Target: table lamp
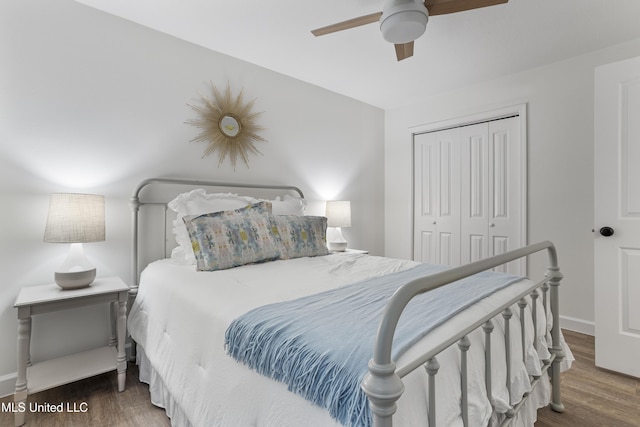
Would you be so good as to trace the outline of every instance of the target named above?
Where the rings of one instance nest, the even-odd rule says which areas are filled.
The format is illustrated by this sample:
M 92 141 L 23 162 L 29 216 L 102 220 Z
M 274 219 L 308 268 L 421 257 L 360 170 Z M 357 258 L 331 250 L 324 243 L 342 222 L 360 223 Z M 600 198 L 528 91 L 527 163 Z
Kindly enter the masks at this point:
M 326 201 L 326 207 L 327 227 L 334 227 L 334 231 L 328 241 L 328 248 L 332 251 L 342 252 L 346 250 L 347 246 L 347 242 L 342 234 L 341 227 L 351 227 L 351 214 L 350 201 Z
M 94 280 L 96 276 L 96 269 L 86 257 L 83 250 L 83 243 L 105 241 L 105 219 L 104 196 L 88 194 L 60 193 L 55 193 L 51 195 L 49 211 L 44 236 L 44 242 L 59 243 L 71 243 L 68 256 L 55 272 L 55 281 L 62 289 L 75 289 L 89 286 Z

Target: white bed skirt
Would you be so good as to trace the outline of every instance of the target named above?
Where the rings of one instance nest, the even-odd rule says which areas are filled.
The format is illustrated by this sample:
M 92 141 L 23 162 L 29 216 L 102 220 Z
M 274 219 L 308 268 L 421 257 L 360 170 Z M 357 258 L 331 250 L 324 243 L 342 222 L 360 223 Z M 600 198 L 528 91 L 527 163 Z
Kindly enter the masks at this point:
M 139 380 L 149 385 L 149 391 L 152 404 L 164 409 L 167 415 L 171 420 L 171 426 L 195 427 L 189 420 L 184 412 L 173 397 L 164 383 L 161 377 L 151 365 L 142 347 L 137 344 L 136 351 L 136 363 L 139 369 Z
M 139 380 L 149 385 L 150 398 L 153 405 L 164 409 L 171 421 L 171 425 L 175 427 L 200 427 L 193 425 L 165 385 L 161 377 L 151 365 L 142 347 L 138 345 L 137 348 L 136 360 L 139 370 Z M 539 384 L 532 392 L 527 403 L 516 416 L 511 425 L 515 427 L 532 427 L 537 419 L 537 409 L 547 406 L 550 399 L 550 386 L 546 372 Z M 500 425 L 505 416 L 495 414 L 490 425 Z

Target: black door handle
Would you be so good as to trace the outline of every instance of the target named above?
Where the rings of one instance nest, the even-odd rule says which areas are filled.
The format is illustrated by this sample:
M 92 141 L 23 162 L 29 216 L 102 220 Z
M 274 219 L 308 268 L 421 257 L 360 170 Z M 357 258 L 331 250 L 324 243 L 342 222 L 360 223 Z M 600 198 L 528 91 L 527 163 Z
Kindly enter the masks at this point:
M 605 237 L 609 237 L 613 235 L 614 233 L 614 232 L 613 228 L 607 226 L 600 228 L 600 230 L 599 231 L 601 235 Z

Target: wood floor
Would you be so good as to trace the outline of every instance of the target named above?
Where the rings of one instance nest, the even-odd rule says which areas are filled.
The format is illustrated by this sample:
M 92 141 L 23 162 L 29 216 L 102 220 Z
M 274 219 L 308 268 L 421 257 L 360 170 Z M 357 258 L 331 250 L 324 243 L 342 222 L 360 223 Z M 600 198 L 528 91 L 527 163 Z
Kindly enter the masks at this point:
M 534 427 L 564 426 L 599 427 L 640 427 L 640 380 L 624 376 L 597 368 L 594 363 L 595 358 L 594 337 L 570 331 L 563 331 L 565 338 L 571 349 L 576 359 L 571 369 L 563 374 L 561 378 L 562 401 L 565 406 L 565 412 L 561 414 L 555 413 L 549 407 L 538 410 L 538 420 Z
M 563 414 L 557 414 L 548 408 L 540 409 L 535 427 L 565 426 L 570 427 L 640 427 L 640 380 L 623 376 L 599 369 L 594 366 L 594 341 L 593 337 L 565 330 L 565 337 L 576 358 L 572 369 L 562 375 L 562 399 L 566 409 Z M 29 396 L 29 402 L 58 404 L 62 402 L 79 405 L 85 401 L 88 411 L 84 413 L 27 413 L 27 427 L 99 427 L 103 426 L 162 427 L 171 425 L 163 410 L 155 407 L 150 403 L 147 385 L 137 382 L 137 368 L 130 363 L 128 370 L 126 390 L 118 394 L 115 373 L 106 374 Z M 13 414 L 0 411 L 0 426 L 13 426 Z M 12 396 L 0 399 L 0 403 L 12 402 Z
M 135 364 L 129 363 L 127 369 L 127 377 L 125 391 L 117 393 L 117 377 L 115 372 L 107 373 L 28 396 L 28 402 L 47 403 L 55 405 L 68 402 L 80 409 L 81 403 L 86 402 L 87 412 L 77 412 L 47 413 L 41 412 L 27 413 L 25 427 L 170 427 L 170 422 L 163 409 L 153 406 L 150 401 L 148 386 L 138 381 L 138 371 Z M 0 427 L 14 426 L 14 414 L 0 411 Z M 13 396 L 1 398 L 0 402 L 13 402 Z

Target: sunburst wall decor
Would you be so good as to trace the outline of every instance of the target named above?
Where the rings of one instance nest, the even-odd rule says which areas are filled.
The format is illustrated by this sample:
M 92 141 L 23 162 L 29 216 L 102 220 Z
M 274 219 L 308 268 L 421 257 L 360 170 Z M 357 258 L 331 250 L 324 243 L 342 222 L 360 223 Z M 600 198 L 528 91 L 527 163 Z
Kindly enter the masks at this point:
M 257 125 L 256 120 L 263 112 L 251 112 L 256 99 L 244 104 L 242 89 L 235 99 L 231 93 L 230 86 L 228 82 L 223 96 L 215 85 L 211 84 L 213 98 L 200 94 L 201 105 L 188 104 L 199 116 L 198 118 L 187 120 L 187 124 L 195 126 L 203 130 L 190 142 L 206 142 L 208 145 L 202 157 L 206 157 L 214 152 L 218 153 L 219 167 L 227 156 L 228 156 L 235 171 L 237 157 L 241 158 L 247 167 L 249 166 L 248 159 L 249 154 L 262 154 L 256 147 L 255 142 L 266 142 L 266 140 L 257 133 L 265 128 Z

